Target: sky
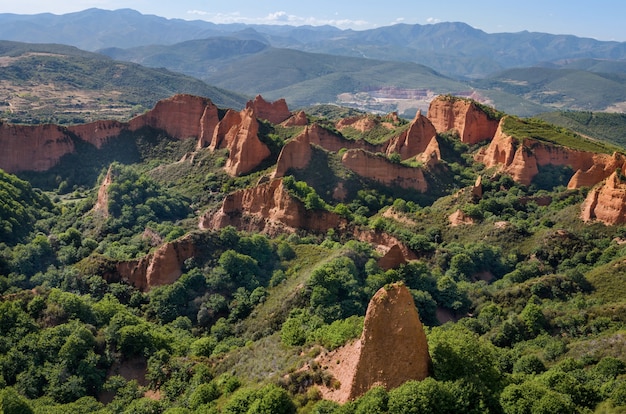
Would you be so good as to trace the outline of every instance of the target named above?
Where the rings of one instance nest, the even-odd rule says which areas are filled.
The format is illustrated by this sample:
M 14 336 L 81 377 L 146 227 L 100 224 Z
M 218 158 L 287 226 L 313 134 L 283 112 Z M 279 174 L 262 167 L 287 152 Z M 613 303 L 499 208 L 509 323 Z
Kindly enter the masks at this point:
M 221 0 L 217 1 L 185 0 L 74 0 L 55 1 L 46 0 L 0 0 L 0 13 L 34 14 L 47 12 L 57 14 L 62 14 L 79 11 L 93 7 L 110 10 L 130 8 L 145 14 L 189 20 L 205 20 L 217 23 L 227 23 L 311 25 L 329 24 L 344 29 L 362 30 L 400 23 L 415 24 L 427 24 L 441 22 L 463 22 L 489 33 L 529 31 L 557 34 L 570 34 L 602 40 L 626 41 L 626 2 L 622 0 L 526 0 L 522 1 L 492 0 L 432 0 L 426 1 L 412 0 L 380 1 L 372 2 L 348 0 L 311 0 L 307 1 Z

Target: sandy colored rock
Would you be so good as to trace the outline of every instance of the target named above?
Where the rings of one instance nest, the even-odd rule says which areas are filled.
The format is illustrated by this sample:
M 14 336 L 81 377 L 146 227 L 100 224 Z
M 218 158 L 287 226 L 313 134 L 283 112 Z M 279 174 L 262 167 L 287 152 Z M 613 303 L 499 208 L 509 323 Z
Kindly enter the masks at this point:
M 504 172 L 509 174 L 518 182 L 529 185 L 541 166 L 551 165 L 558 166 L 570 166 L 574 171 L 581 170 L 580 177 L 585 177 L 586 181 L 581 178 L 569 183 L 572 188 L 579 183 L 593 181 L 589 177 L 593 176 L 593 173 L 582 173 L 593 168 L 595 158 L 603 158 L 594 153 L 576 150 L 528 138 L 522 139 L 516 139 L 505 133 L 502 128 L 502 121 L 495 134 L 493 139 L 487 147 L 480 150 L 475 157 L 476 161 L 484 163 L 487 168 L 498 166 Z
M 215 212 L 208 212 L 201 219 L 198 226 L 202 229 L 217 229 L 232 225 L 241 230 L 271 234 L 290 232 L 300 229 L 316 232 L 325 232 L 331 228 L 338 228 L 345 225 L 344 221 L 336 214 L 323 210 L 307 210 L 302 202 L 294 198 L 287 192 L 282 183 L 282 179 L 275 179 L 254 187 L 234 192 L 226 196 L 219 210 Z
M 381 269 L 386 270 L 397 268 L 402 265 L 407 263 L 407 261 L 400 246 L 395 244 L 376 262 Z
M 306 113 L 303 111 L 298 111 L 297 113 L 293 115 L 289 118 L 280 124 L 286 127 L 303 126 L 309 125 L 308 124 L 308 119 Z
M 430 103 L 427 116 L 434 126 L 438 133 L 454 131 L 458 134 L 462 142 L 472 145 L 493 138 L 498 126 L 499 120 L 493 119 L 472 100 L 448 96 L 439 96 Z
M 93 145 L 99 149 L 104 145 L 109 142 L 110 139 L 118 137 L 124 130 L 128 128 L 128 124 L 111 120 L 102 120 L 86 124 L 74 125 L 67 127 L 67 130 L 77 136 L 81 139 Z
M 581 218 L 585 221 L 597 220 L 609 225 L 626 224 L 626 181 L 614 171 L 603 183 L 593 188 L 588 194 L 582 206 Z
M 370 301 L 365 318 L 363 332 L 359 341 L 346 346 L 352 355 L 339 350 L 331 355 L 322 362 L 341 384 L 338 389 L 322 389 L 323 396 L 341 403 L 358 398 L 374 386 L 382 386 L 388 390 L 398 387 L 408 380 L 422 380 L 429 376 L 430 360 L 426 336 L 411 294 L 407 287 L 402 284 L 392 284 L 380 289 Z
M 257 95 L 254 100 L 250 101 L 246 104 L 246 109 L 252 109 L 257 118 L 269 121 L 273 124 L 279 124 L 291 117 L 292 115 L 288 108 L 286 101 L 283 98 L 271 103 L 265 100 L 261 95 Z
M 16 125 L 1 123 L 0 128 L 0 143 L 2 147 L 0 154 L 0 168 L 9 173 L 24 171 L 44 171 L 57 164 L 61 157 L 74 151 L 74 143 L 65 129 L 55 125 L 40 125 L 36 126 Z
M 160 286 L 170 284 L 176 281 L 182 274 L 183 265 L 186 260 L 194 256 L 195 248 L 192 237 L 188 235 L 180 239 L 163 245 L 153 253 L 147 255 L 140 259 L 120 262 L 117 265 L 117 271 L 121 279 L 129 283 L 142 291 L 147 291 L 156 286 Z
M 357 149 L 353 150 L 349 150 L 343 155 L 342 160 L 343 165 L 357 174 L 363 177 L 374 180 L 386 185 L 396 185 L 406 189 L 412 189 L 421 192 L 425 192 L 428 187 L 423 172 L 420 168 L 409 167 L 390 162 L 387 158 L 373 154 L 364 150 Z
M 451 227 L 455 227 L 461 225 L 469 225 L 474 224 L 474 220 L 470 217 L 465 214 L 462 210 L 458 209 L 448 217 L 448 221 L 449 221 Z
M 113 174 L 112 169 L 110 166 L 107 173 L 102 182 L 98 190 L 97 199 L 95 204 L 93 210 L 98 213 L 105 217 L 109 217 L 108 206 L 108 187 L 112 184 L 113 180 Z
M 441 159 L 441 153 L 438 140 L 436 136 L 431 139 L 431 140 L 423 152 L 415 157 L 418 162 L 422 162 L 427 168 L 431 168 L 438 164 Z
M 607 154 L 593 154 L 591 166 L 584 170 L 584 166 L 576 171 L 568 183 L 568 189 L 574 189 L 584 187 L 592 187 L 601 182 L 608 177 L 619 168 L 623 171 L 626 171 L 626 156 L 619 153 L 615 153 L 610 156 Z
M 191 95 L 183 94 L 179 94 L 169 98 L 158 102 L 153 109 L 132 119 L 129 126 L 130 130 L 134 131 L 146 126 L 163 130 L 170 136 L 177 139 L 195 138 L 202 142 L 207 142 L 212 133 L 212 129 L 208 124 L 212 123 L 216 125 L 218 116 L 217 108 L 209 99 Z
M 394 138 L 390 141 L 386 151 L 387 155 L 394 153 L 399 153 L 402 160 L 408 159 L 425 152 L 434 138 L 436 144 L 436 136 L 437 132 L 431 121 L 426 117 L 421 114 L 419 110 L 407 130 L 402 133 L 399 137 Z M 436 150 L 440 159 L 439 148 L 437 144 Z M 434 150 L 431 147 L 431 152 Z
M 310 139 L 307 128 L 304 132 L 287 143 L 282 149 L 279 155 L 273 177 L 277 178 L 285 176 L 285 175 L 289 169 L 303 169 L 307 167 L 312 157 L 312 150 L 310 142 Z
M 258 135 L 259 124 L 252 108 L 247 108 L 240 112 L 232 110 L 228 110 L 223 119 L 216 125 L 213 135 L 208 148 L 213 151 L 218 149 L 227 148 L 229 152 L 228 158 L 224 168 L 227 173 L 231 175 L 236 176 L 249 172 L 260 165 L 270 154 L 269 148 L 259 140 Z
M 478 175 L 476 180 L 472 188 L 472 192 L 471 192 L 473 200 L 479 200 L 483 197 L 483 192 L 482 175 Z
M 359 116 L 344 118 L 336 122 L 335 126 L 340 132 L 344 129 L 349 127 L 361 132 L 365 132 L 369 131 L 373 129 L 380 124 L 380 121 L 371 116 L 367 115 L 362 115 L 364 116 Z

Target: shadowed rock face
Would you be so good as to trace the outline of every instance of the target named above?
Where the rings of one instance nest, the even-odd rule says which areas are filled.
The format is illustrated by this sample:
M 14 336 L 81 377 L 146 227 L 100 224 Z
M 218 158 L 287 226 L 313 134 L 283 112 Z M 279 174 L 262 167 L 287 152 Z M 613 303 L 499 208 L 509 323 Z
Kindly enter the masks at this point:
M 193 240 L 189 235 L 177 240 L 163 245 L 153 253 L 136 260 L 125 261 L 117 263 L 117 271 L 120 279 L 126 281 L 140 290 L 147 291 L 153 287 L 170 284 L 176 281 L 182 274 L 183 265 L 186 260 L 194 256 L 196 250 Z
M 397 185 L 406 189 L 413 189 L 424 193 L 428 187 L 423 172 L 420 168 L 410 167 L 392 163 L 385 158 L 363 150 L 355 150 L 349 150 L 342 156 L 342 162 L 345 167 L 353 171 L 360 176 L 372 179 L 386 185 Z
M 472 145 L 482 141 L 488 140 L 493 137 L 498 126 L 498 120 L 490 118 L 476 103 L 470 100 L 450 97 L 448 96 L 440 96 L 433 100 L 430 104 L 427 117 L 432 123 L 438 133 L 454 131 L 458 134 L 462 142 Z
M 582 206 L 581 218 L 585 221 L 597 220 L 609 225 L 623 224 L 626 223 L 626 183 L 620 178 L 616 172 L 613 172 L 603 183 L 593 188 L 588 194 L 585 201 Z
M 338 227 L 344 223 L 338 215 L 324 210 L 307 210 L 302 202 L 292 197 L 284 188 L 281 179 L 275 179 L 254 187 L 234 192 L 228 195 L 224 200 L 220 209 L 216 212 L 209 212 L 202 217 L 199 224 L 200 229 L 217 229 L 232 225 L 242 230 L 272 234 L 299 229 L 303 229 L 316 232 L 325 232 L 329 229 Z
M 387 155 L 394 153 L 399 153 L 402 160 L 408 159 L 425 152 L 431 143 L 436 137 L 437 132 L 432 122 L 418 111 L 415 118 L 411 123 L 408 130 L 404 132 L 398 137 L 391 140 L 386 150 Z

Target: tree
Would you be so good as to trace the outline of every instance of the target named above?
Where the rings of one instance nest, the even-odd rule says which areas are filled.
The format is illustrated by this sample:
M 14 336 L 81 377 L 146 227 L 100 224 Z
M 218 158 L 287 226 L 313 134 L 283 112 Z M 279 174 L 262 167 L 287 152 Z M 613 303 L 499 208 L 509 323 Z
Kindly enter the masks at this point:
M 0 390 L 0 413 L 5 414 L 32 414 L 33 412 L 31 408 L 28 404 L 25 399 L 20 396 L 14 389 L 9 387 L 4 389 Z
M 419 414 L 423 413 L 442 414 L 459 412 L 455 398 L 450 391 L 446 384 L 429 377 L 422 381 L 408 381 L 399 387 L 390 391 L 388 404 L 389 414 Z

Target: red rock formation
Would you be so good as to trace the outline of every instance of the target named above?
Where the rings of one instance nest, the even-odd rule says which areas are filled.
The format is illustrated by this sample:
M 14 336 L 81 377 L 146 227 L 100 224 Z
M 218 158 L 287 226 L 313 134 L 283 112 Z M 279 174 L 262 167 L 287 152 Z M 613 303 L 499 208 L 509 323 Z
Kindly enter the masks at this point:
M 467 225 L 474 224 L 474 223 L 473 219 L 465 214 L 462 210 L 458 209 L 448 217 L 449 222 L 451 227 L 455 227 L 460 225 L 464 225 L 469 224 Z
M 0 152 L 0 168 L 9 173 L 24 171 L 46 171 L 58 163 L 62 156 L 74 152 L 74 142 L 65 129 L 59 126 L 50 124 L 37 126 L 15 125 L 0 123 L 0 144 L 2 148 Z
M 0 144 L 3 148 L 0 158 L 0 167 L 8 172 L 29 171 L 44 171 L 56 165 L 62 156 L 75 151 L 73 139 L 75 137 L 100 148 L 110 140 L 119 136 L 122 131 L 127 130 L 134 131 L 146 126 L 164 130 L 167 134 L 176 139 L 197 138 L 201 147 L 209 141 L 218 122 L 218 109 L 209 99 L 188 95 L 177 95 L 171 98 L 158 102 L 154 109 L 133 119 L 128 124 L 115 121 L 98 121 L 87 124 L 70 126 L 66 128 L 54 125 L 44 125 L 32 126 L 0 124 Z
M 473 200 L 479 200 L 482 198 L 483 194 L 482 175 L 478 175 L 478 176 L 473 187 L 472 188 L 472 192 L 471 192 Z
M 406 160 L 424 152 L 432 142 L 436 137 L 437 132 L 429 119 L 424 117 L 419 110 L 411 123 L 408 130 L 404 132 L 398 137 L 391 139 L 386 150 L 387 155 L 394 153 L 399 153 L 402 160 Z M 439 148 L 437 144 L 437 152 L 439 152 Z
M 303 126 L 309 125 L 308 124 L 308 119 L 306 113 L 303 111 L 299 111 L 294 115 L 289 118 L 285 121 L 280 124 L 284 126 L 286 127 Z
M 104 120 L 98 121 L 86 124 L 74 125 L 67 127 L 68 131 L 74 134 L 81 139 L 93 145 L 99 149 L 111 139 L 120 135 L 122 131 L 128 128 L 128 124 L 111 120 L 110 121 Z
M 337 351 L 326 358 L 322 357 L 321 365 L 328 366 L 328 371 L 339 381 L 339 388 L 332 389 L 322 388 L 322 397 L 342 403 L 357 398 L 374 386 L 382 386 L 388 390 L 395 388 L 410 380 L 422 380 L 428 377 L 431 361 L 429 356 L 427 339 L 411 294 L 404 284 L 393 284 L 380 289 L 371 300 L 366 313 L 363 332 L 360 340 L 345 347 L 348 352 Z
M 431 101 L 428 112 L 428 117 L 438 133 L 453 131 L 457 131 L 462 142 L 470 144 L 474 144 L 486 140 L 491 139 L 494 135 L 498 126 L 498 120 L 490 118 L 474 101 L 467 99 L 445 96 L 440 96 Z
M 383 270 L 387 270 L 399 267 L 399 266 L 408 263 L 405 257 L 401 247 L 395 243 L 377 262 L 378 266 Z
M 435 135 L 431 140 L 423 152 L 415 157 L 417 161 L 424 163 L 426 167 L 430 168 L 439 163 L 441 159 L 441 153 L 438 140 Z
M 283 177 L 289 169 L 303 169 L 307 167 L 311 159 L 313 153 L 310 141 L 309 130 L 308 128 L 302 133 L 290 141 L 282 148 L 277 161 L 276 169 L 273 175 L 274 178 Z
M 335 127 L 340 131 L 349 127 L 364 133 L 373 129 L 380 124 L 380 121 L 368 115 L 364 115 L 362 116 L 358 116 L 340 119 L 340 120 L 336 122 Z
M 322 210 L 307 210 L 302 202 L 290 196 L 282 184 L 282 179 L 275 179 L 254 187 L 238 191 L 230 194 L 225 198 L 219 211 L 206 213 L 201 219 L 199 225 L 200 229 L 217 229 L 232 225 L 242 230 L 263 232 L 272 234 L 299 229 L 303 229 L 316 232 L 325 232 L 329 229 L 345 225 L 342 219 L 334 213 Z
M 274 124 L 279 124 L 292 116 L 284 99 L 280 99 L 272 103 L 265 101 L 261 95 L 257 95 L 253 101 L 249 101 L 246 105 L 246 109 L 252 109 L 257 118 L 266 120 Z
M 94 211 L 99 213 L 105 217 L 108 217 L 109 214 L 108 209 L 108 189 L 113 181 L 113 172 L 110 166 L 102 183 L 99 188 L 96 202 L 93 208 Z
M 427 189 L 427 184 L 423 172 L 420 168 L 414 168 L 392 163 L 385 158 L 360 149 L 346 151 L 342 158 L 343 165 L 353 171 L 360 176 L 374 180 L 386 185 L 396 185 L 406 189 L 413 189 L 424 193 Z
M 503 122 L 501 122 L 490 145 L 483 149 L 475 156 L 475 160 L 484 163 L 487 168 L 498 166 L 506 173 L 510 174 L 514 180 L 526 185 L 530 184 L 533 178 L 538 172 L 539 166 L 552 165 L 569 165 L 575 170 L 589 171 L 594 164 L 594 153 L 576 150 L 528 138 L 520 140 L 512 137 L 505 133 L 502 128 Z M 580 176 L 591 177 L 593 173 L 585 175 L 581 171 Z M 576 183 L 584 181 L 580 179 Z M 577 185 L 571 182 L 571 186 Z
M 145 291 L 149 290 L 153 287 L 174 283 L 181 275 L 184 261 L 194 256 L 195 252 L 195 247 L 191 236 L 188 235 L 173 242 L 164 244 L 156 251 L 137 260 L 124 261 L 117 264 L 117 271 L 122 279 L 139 289 Z
M 224 168 L 230 175 L 236 176 L 249 172 L 255 168 L 270 155 L 270 151 L 267 146 L 260 141 L 258 137 L 258 122 L 251 107 L 239 112 L 229 109 L 223 119 L 219 122 L 214 130 L 213 136 L 209 146 L 210 151 L 226 147 L 229 151 L 229 157 Z
M 416 254 L 397 238 L 387 233 L 375 231 L 368 228 L 356 228 L 353 232 L 354 237 L 358 240 L 374 244 L 379 247 L 379 250 L 386 250 L 396 245 L 401 251 L 403 256 L 407 261 L 412 260 L 416 260 L 417 258 Z
M 581 218 L 585 221 L 597 220 L 609 225 L 623 224 L 626 223 L 626 183 L 618 176 L 617 172 L 613 172 L 605 181 L 604 183 L 595 187 L 589 192 L 585 201 L 582 206 Z
M 626 158 L 623 154 L 615 153 L 610 156 L 606 154 L 594 154 L 592 157 L 592 165 L 586 169 L 578 169 L 568 183 L 568 188 L 573 189 L 583 187 L 591 187 L 601 182 L 609 176 L 619 168 L 623 171 L 626 171 Z
M 208 141 L 212 134 L 212 130 L 215 126 L 218 116 L 217 108 L 209 99 L 191 95 L 180 94 L 167 99 L 159 101 L 152 110 L 131 120 L 129 124 L 129 129 L 134 131 L 145 126 L 163 130 L 170 136 L 177 139 L 185 139 L 193 137 L 204 143 Z

